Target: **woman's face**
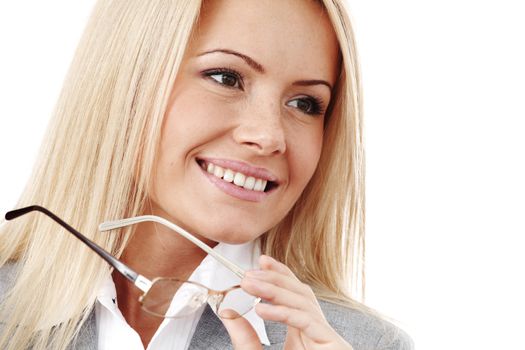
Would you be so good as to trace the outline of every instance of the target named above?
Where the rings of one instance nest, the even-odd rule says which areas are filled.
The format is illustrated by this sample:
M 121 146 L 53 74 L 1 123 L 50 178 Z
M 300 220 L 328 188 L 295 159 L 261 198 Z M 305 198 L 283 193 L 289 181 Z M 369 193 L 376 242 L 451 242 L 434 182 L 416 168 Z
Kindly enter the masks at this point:
M 338 72 L 338 45 L 331 24 L 319 5 L 313 1 L 295 0 L 220 0 L 207 1 L 177 77 L 163 125 L 160 149 L 155 169 L 151 196 L 153 213 L 170 219 L 202 237 L 215 242 L 241 243 L 254 239 L 277 224 L 293 206 L 316 169 L 322 148 L 324 113 L 329 103 Z

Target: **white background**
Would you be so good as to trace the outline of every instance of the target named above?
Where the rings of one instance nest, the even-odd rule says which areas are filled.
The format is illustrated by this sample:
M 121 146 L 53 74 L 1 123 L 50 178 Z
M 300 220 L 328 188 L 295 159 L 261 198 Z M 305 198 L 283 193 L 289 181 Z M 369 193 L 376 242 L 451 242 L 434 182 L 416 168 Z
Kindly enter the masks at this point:
M 525 349 L 524 331 L 525 297 L 523 239 L 525 232 L 525 67 L 525 20 L 521 1 L 415 0 L 348 0 L 359 46 L 363 77 L 366 123 L 367 169 L 367 303 L 399 321 L 415 340 L 417 349 Z M 32 1 L 0 2 L 0 210 L 1 214 L 13 207 L 28 177 L 46 125 L 93 1 Z

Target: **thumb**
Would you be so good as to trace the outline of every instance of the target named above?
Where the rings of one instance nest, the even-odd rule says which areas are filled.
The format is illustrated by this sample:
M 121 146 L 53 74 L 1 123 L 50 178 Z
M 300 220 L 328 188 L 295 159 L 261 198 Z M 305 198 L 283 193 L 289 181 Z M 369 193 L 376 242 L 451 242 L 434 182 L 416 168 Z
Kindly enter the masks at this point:
M 244 317 L 231 318 L 239 315 L 235 311 L 228 309 L 229 310 L 224 310 L 220 313 L 221 319 L 230 336 L 232 343 L 234 349 L 245 350 L 261 350 L 262 348 L 259 338 L 250 323 Z

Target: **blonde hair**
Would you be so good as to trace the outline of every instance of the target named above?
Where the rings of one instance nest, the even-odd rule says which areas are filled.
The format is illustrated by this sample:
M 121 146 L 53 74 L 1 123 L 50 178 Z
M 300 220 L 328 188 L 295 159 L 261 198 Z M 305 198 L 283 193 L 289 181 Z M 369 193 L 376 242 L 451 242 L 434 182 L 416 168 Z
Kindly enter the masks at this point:
M 146 202 L 150 171 L 154 162 L 164 115 L 177 72 L 201 8 L 201 1 L 116 1 L 100 0 L 95 6 L 67 77 L 31 178 L 18 203 L 18 207 L 33 204 L 45 206 L 90 238 L 117 256 L 123 252 L 131 234 L 130 229 L 118 234 L 99 233 L 97 227 L 100 222 L 110 219 L 140 215 Z M 323 0 L 324 6 L 332 22 L 341 47 L 342 68 L 325 132 L 323 151 L 318 169 L 299 200 L 281 223 L 263 236 L 262 245 L 265 252 L 286 263 L 303 282 L 310 284 L 321 298 L 338 301 L 360 300 L 362 287 L 364 200 L 362 131 L 359 77 L 355 48 L 350 22 L 340 0 Z M 4 323 L 0 338 L 0 348 L 5 349 L 67 349 L 92 311 L 98 287 L 107 275 L 108 265 L 87 248 L 79 248 L 80 242 L 41 214 L 31 214 L 0 226 L 0 267 L 17 260 L 13 283 L 1 301 L 0 314 Z

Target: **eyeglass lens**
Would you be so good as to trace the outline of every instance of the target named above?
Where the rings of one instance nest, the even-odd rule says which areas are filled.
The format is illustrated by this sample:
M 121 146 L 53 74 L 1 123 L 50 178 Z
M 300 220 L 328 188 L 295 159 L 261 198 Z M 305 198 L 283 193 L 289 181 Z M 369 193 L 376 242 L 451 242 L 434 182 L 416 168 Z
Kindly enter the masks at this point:
M 162 278 L 155 280 L 149 291 L 141 300 L 143 309 L 150 313 L 161 317 L 174 318 L 185 317 L 195 312 L 204 304 L 208 302 L 215 313 L 224 318 L 235 318 L 243 315 L 250 311 L 257 303 L 259 299 L 248 294 L 240 288 L 235 288 L 228 291 L 226 293 L 210 291 L 206 288 L 198 284 L 193 283 L 189 281 L 181 281 L 169 278 Z
M 240 288 L 235 288 L 227 293 L 222 301 L 214 311 L 221 317 L 229 319 L 239 317 L 247 313 L 258 303 L 260 299 L 253 296 L 247 293 Z

